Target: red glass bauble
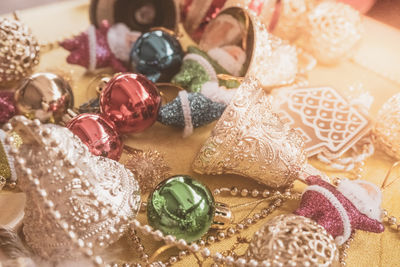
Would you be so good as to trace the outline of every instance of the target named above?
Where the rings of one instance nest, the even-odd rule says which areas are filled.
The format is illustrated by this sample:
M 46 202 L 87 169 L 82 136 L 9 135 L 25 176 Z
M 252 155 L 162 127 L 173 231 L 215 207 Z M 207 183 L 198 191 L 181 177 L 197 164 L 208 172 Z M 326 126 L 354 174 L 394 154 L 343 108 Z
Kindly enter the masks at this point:
M 102 91 L 100 98 L 100 107 L 103 115 L 113 121 L 120 133 L 135 133 L 140 132 L 148 128 L 156 121 L 161 103 L 161 96 L 154 83 L 150 81 L 144 76 L 140 74 L 124 73 L 116 76 L 111 79 Z
M 83 143 L 88 146 L 89 150 L 96 156 L 103 156 L 117 161 L 121 158 L 122 148 L 123 144 L 114 124 L 109 120 L 101 115 L 97 114 L 82 114 L 75 117 L 69 121 L 66 127 L 70 130 L 77 136 L 78 136 Z

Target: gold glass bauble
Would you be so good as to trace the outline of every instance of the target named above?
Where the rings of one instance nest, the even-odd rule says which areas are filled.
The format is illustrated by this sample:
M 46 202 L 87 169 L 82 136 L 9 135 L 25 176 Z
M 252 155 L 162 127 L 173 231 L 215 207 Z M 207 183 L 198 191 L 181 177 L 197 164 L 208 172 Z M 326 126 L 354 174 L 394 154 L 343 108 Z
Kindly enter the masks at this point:
M 31 73 L 33 69 L 33 67 L 39 63 L 39 58 L 40 46 L 28 27 L 18 20 L 5 18 L 0 18 L 0 87 L 12 86 L 12 85 Z
M 332 236 L 321 226 L 314 221 L 305 217 L 291 214 L 284 214 L 274 218 L 261 227 L 254 235 L 249 245 L 247 252 L 247 257 L 259 261 L 269 261 L 272 266 L 302 266 L 317 267 L 340 266 L 339 261 L 339 250 Z
M 68 109 L 73 107 L 74 101 L 72 90 L 68 82 L 60 76 L 52 73 L 36 73 L 25 79 L 20 87 L 16 90 L 15 97 L 16 103 L 19 114 L 23 114 L 30 118 L 37 118 L 43 122 L 47 121 L 56 122 L 60 121 L 62 117 L 67 111 Z

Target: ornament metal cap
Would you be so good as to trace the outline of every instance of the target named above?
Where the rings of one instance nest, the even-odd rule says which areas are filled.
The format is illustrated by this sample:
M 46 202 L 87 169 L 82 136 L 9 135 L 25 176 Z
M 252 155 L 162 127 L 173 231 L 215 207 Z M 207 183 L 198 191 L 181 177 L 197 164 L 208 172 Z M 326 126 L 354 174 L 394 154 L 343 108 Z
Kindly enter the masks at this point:
M 215 202 L 215 211 L 213 221 L 211 228 L 220 230 L 228 228 L 232 223 L 234 219 L 234 216 L 231 209 L 230 208 L 227 204 L 219 202 Z

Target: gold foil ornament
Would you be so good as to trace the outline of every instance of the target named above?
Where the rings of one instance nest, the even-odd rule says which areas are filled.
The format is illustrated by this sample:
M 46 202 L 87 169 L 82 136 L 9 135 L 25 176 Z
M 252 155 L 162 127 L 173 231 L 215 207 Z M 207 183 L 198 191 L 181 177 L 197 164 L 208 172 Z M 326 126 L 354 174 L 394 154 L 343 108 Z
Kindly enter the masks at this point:
M 260 262 L 265 260 L 270 262 L 272 266 L 299 266 L 322 267 L 339 267 L 339 250 L 332 236 L 321 226 L 314 221 L 305 217 L 291 214 L 285 214 L 275 217 L 264 225 L 254 235 L 249 245 L 247 252 L 247 257 L 256 260 Z
M 26 242 L 35 253 L 41 257 L 53 261 L 59 261 L 65 258 L 74 258 L 81 254 L 72 240 L 78 241 L 80 248 L 92 248 L 95 253 L 119 239 L 125 230 L 130 220 L 134 218 L 140 207 L 140 194 L 138 184 L 132 173 L 121 164 L 108 158 L 92 155 L 84 144 L 66 128 L 52 124 L 41 124 L 39 120 L 32 121 L 23 116 L 15 116 L 5 127 L 8 136 L 4 142 L 11 144 L 13 140 L 10 135 L 11 131 L 17 132 L 23 140 L 23 144 L 18 148 L 12 145 L 10 153 L 14 157 L 18 179 L 17 186 L 27 195 L 23 231 Z
M 230 173 L 252 178 L 271 187 L 283 187 L 292 184 L 295 179 L 299 178 L 300 173 L 306 168 L 306 155 L 302 138 L 292 129 L 281 121 L 277 115 L 272 112 L 268 96 L 256 79 L 248 76 L 238 89 L 237 93 L 217 123 L 211 135 L 203 145 L 193 163 L 193 170 L 202 174 L 215 174 Z
M 381 108 L 378 113 L 377 119 L 374 127 L 374 131 L 375 139 L 378 145 L 377 147 L 381 148 L 384 152 L 398 160 L 400 160 L 400 93 L 394 95 L 388 100 L 384 104 Z
M 16 105 L 19 113 L 27 116 L 31 118 L 36 118 L 43 122 L 49 121 L 54 122 L 59 122 L 68 109 L 73 108 L 74 102 L 74 98 L 72 90 L 67 81 L 60 76 L 52 73 L 35 73 L 24 80 L 21 86 L 16 90 L 15 95 Z
M 128 156 L 124 164 L 135 176 L 139 184 L 142 193 L 151 192 L 162 181 L 169 177 L 171 169 L 166 163 L 164 158 L 162 154 L 155 150 L 148 150 L 144 151 L 132 148 L 125 146 L 124 149 L 128 154 Z
M 12 86 L 12 85 L 31 73 L 33 69 L 39 62 L 39 57 L 40 47 L 37 40 L 32 34 L 30 29 L 16 18 L 17 19 L 0 18 L 0 87 Z
M 220 12 L 206 27 L 202 36 L 199 42 L 199 47 L 209 54 L 211 50 L 214 54 L 216 50 L 233 46 L 242 49 L 245 53 L 246 59 L 241 68 L 240 76 L 253 76 L 258 78 L 262 86 L 268 91 L 275 87 L 290 84 L 295 80 L 298 69 L 298 61 L 296 48 L 279 38 L 269 34 L 265 27 L 255 15 L 246 9 L 238 7 L 229 7 Z

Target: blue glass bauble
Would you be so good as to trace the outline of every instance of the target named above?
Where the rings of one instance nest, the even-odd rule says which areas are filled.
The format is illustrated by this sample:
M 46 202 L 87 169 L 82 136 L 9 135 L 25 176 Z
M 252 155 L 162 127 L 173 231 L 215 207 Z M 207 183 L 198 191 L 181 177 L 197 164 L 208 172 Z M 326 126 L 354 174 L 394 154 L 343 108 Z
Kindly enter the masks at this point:
M 179 70 L 182 63 L 183 55 L 183 50 L 178 40 L 173 35 L 161 30 L 154 30 L 141 35 L 135 43 L 131 51 L 130 62 L 133 70 L 146 76 L 150 80 L 154 82 L 169 82 L 172 78 Z

